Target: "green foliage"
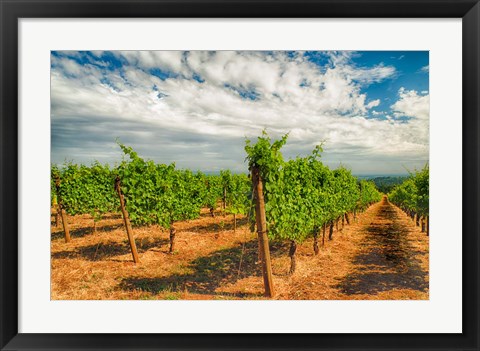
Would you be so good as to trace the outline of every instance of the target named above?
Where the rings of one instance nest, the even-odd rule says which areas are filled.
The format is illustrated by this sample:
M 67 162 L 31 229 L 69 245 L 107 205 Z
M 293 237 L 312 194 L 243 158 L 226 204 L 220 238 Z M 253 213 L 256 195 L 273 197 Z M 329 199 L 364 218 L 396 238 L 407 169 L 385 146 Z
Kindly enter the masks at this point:
M 371 181 L 362 180 L 359 182 L 359 186 L 360 194 L 359 201 L 357 204 L 358 209 L 364 210 L 370 205 L 375 202 L 381 201 L 382 196 L 376 187 L 375 183 Z
M 416 171 L 410 175 L 410 177 L 401 184 L 395 187 L 388 195 L 389 200 L 404 210 L 413 212 L 423 216 L 428 216 L 429 212 L 429 167 L 427 163 L 421 171 Z
M 221 200 L 223 196 L 223 192 L 222 179 L 219 175 L 204 175 L 200 173 L 201 177 L 203 180 L 204 184 L 202 196 L 204 200 L 203 201 L 204 205 L 211 209 L 215 209 L 217 207 L 217 203 Z
M 312 173 L 312 164 L 308 159 L 302 158 L 297 159 L 286 162 L 278 172 L 279 174 L 277 181 L 273 183 L 267 180 L 264 189 L 268 199 L 265 206 L 267 221 L 268 233 L 271 238 L 283 240 L 293 240 L 299 242 L 304 241 L 312 231 L 315 225 L 315 213 L 318 209 L 315 195 L 318 191 L 314 185 L 314 179 L 311 177 Z
M 428 216 L 429 212 L 429 166 L 427 165 L 420 171 L 416 172 L 414 176 L 414 180 L 417 190 L 417 196 L 416 201 L 417 212 L 422 216 Z
M 114 187 L 115 178 L 119 176 L 121 189 L 124 196 L 126 208 L 133 225 L 144 225 L 157 224 L 168 229 L 174 221 L 198 218 L 202 207 L 207 206 L 214 209 L 226 190 L 227 212 L 234 214 L 246 214 L 250 208 L 251 200 L 251 181 L 245 174 L 234 175 L 229 171 L 222 171 L 221 175 L 205 175 L 200 172 L 194 173 L 189 170 L 176 170 L 175 164 L 165 165 L 142 159 L 132 148 L 119 143 L 120 148 L 126 156 L 119 166 L 112 170 L 96 162 L 91 167 L 69 163 L 60 168 L 53 164 L 51 168 L 51 201 L 53 205 L 58 196 L 67 212 L 72 215 L 90 213 L 96 221 L 100 219 L 101 215 L 107 212 L 117 211 L 119 207 L 119 199 Z
M 220 200 L 225 200 L 226 213 L 247 215 L 252 207 L 252 186 L 250 178 L 244 174 L 233 174 L 227 170 L 217 175 L 206 175 L 202 173 L 176 169 L 175 164 L 165 165 L 142 159 L 132 148 L 118 143 L 126 158 L 113 170 L 96 162 L 90 167 L 68 163 L 61 168 L 53 165 L 51 171 L 52 204 L 56 195 L 70 215 L 88 213 L 97 219 L 104 213 L 118 210 L 119 200 L 114 188 L 114 179 L 119 176 L 126 207 L 133 225 L 144 225 L 157 224 L 167 229 L 176 221 L 198 218 L 202 207 L 215 208 Z M 363 181 L 358 182 L 348 169 L 342 167 L 332 171 L 320 161 L 322 150 L 321 145 L 317 146 L 309 156 L 284 161 L 280 149 L 287 143 L 288 134 L 273 142 L 264 130 L 254 145 L 247 139 L 245 147 L 249 168 L 258 167 L 263 180 L 268 232 L 271 239 L 303 241 L 323 225 L 334 221 L 347 212 L 361 209 L 382 198 L 373 182 Z M 426 189 L 426 195 L 417 195 L 409 205 L 428 210 L 428 168 L 408 184 L 414 189 Z
M 337 218 L 345 213 L 352 211 L 356 208 L 358 201 L 360 197 L 360 190 L 358 186 L 356 178 L 352 176 L 351 172 L 343 167 L 341 167 L 333 171 L 334 177 L 334 182 L 332 185 L 333 192 L 336 196 L 336 200 L 332 208 L 333 215 Z
M 395 186 L 399 185 L 405 181 L 408 177 L 404 176 L 384 176 L 380 177 L 376 177 L 369 180 L 375 183 L 375 184 L 379 191 L 386 194 L 392 191 Z
M 71 163 L 67 163 L 61 168 L 53 164 L 51 168 L 51 191 L 52 203 L 58 197 L 67 213 L 71 215 L 82 214 L 90 214 L 96 222 L 105 213 L 115 211 L 119 205 L 118 199 L 113 189 L 114 179 L 114 175 L 112 170 L 106 165 L 96 162 L 89 167 Z
M 285 162 L 279 149 L 287 142 L 287 135 L 276 141 L 272 141 L 264 130 L 262 134 L 254 145 L 247 139 L 245 148 L 250 167 L 259 167 L 264 186 L 265 207 L 267 222 L 268 236 L 273 239 L 302 242 L 316 231 L 324 224 L 332 222 L 345 213 L 380 200 L 381 196 L 373 183 L 369 182 L 362 182 L 364 189 L 363 194 L 356 178 L 352 176 L 351 172 L 343 167 L 332 171 L 320 161 L 322 149 L 321 145 L 317 146 L 310 156 L 296 159 Z
M 272 143 L 270 138 L 265 130 L 264 130 L 261 137 L 258 137 L 257 142 L 252 145 L 251 141 L 247 139 L 245 149 L 250 170 L 255 166 L 260 167 L 260 174 L 263 179 L 268 179 L 271 174 L 276 173 L 283 163 L 283 157 L 279 150 L 285 145 L 289 134 L 284 135 L 280 140 L 277 140 Z
M 195 174 L 188 170 L 176 170 L 174 165 L 156 164 L 152 161 L 145 161 L 130 147 L 119 144 L 125 154 L 130 159 L 122 162 L 117 171 L 121 181 L 121 186 L 126 202 L 126 207 L 133 225 L 141 225 L 157 224 L 167 229 L 176 221 L 197 218 L 204 203 L 205 189 L 205 179 L 201 175 Z
M 230 171 L 221 171 L 222 185 L 225 190 L 226 198 L 226 212 L 232 214 L 247 214 L 251 206 L 251 195 L 252 189 L 251 182 L 247 175 L 243 174 L 236 174 L 232 175 Z

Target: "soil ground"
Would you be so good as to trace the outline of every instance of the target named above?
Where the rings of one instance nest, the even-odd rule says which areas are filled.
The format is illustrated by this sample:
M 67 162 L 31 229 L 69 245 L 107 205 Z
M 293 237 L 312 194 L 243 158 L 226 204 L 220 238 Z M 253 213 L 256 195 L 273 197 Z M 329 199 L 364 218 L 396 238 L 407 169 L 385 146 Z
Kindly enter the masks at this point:
M 141 263 L 133 263 L 122 219 L 119 214 L 107 214 L 97 225 L 97 232 L 93 231 L 93 221 L 88 215 L 68 217 L 72 241 L 65 244 L 62 225 L 54 226 L 52 216 L 51 239 L 51 298 L 57 300 L 180 299 L 265 299 L 255 234 L 250 233 L 246 218 L 238 218 L 235 232 L 232 215 L 224 216 L 217 211 L 215 219 L 205 209 L 199 219 L 176 223 L 176 252 L 169 254 L 169 232 L 157 226 L 133 228 Z M 289 244 L 270 242 L 275 293 L 275 299 L 346 300 L 409 300 L 429 299 L 429 238 L 399 209 L 385 198 L 357 216 L 357 220 L 337 229 L 330 242 L 327 237 L 318 255 L 314 255 L 312 238 L 297 247 L 297 272 L 288 275 L 290 263 L 288 255 Z

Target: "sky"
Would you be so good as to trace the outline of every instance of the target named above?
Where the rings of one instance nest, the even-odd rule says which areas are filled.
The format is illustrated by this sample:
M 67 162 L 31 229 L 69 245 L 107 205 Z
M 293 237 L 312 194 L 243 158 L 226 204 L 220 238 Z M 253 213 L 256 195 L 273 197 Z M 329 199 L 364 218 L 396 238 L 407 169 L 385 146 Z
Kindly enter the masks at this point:
M 116 140 L 134 149 L 141 157 L 168 164 L 174 162 L 177 167 L 214 173 L 226 168 L 236 172 L 247 172 L 244 147 L 246 138 L 254 140 L 265 130 L 274 140 L 289 132 L 288 140 L 282 151 L 285 159 L 309 155 L 316 145 L 323 143 L 322 161 L 330 167 L 345 166 L 357 175 L 389 175 L 406 174 L 408 170 L 421 169 L 429 160 L 429 51 L 91 51 L 51 51 L 51 163 L 62 164 L 66 162 L 90 164 L 96 161 L 113 165 L 121 161 L 123 156 Z

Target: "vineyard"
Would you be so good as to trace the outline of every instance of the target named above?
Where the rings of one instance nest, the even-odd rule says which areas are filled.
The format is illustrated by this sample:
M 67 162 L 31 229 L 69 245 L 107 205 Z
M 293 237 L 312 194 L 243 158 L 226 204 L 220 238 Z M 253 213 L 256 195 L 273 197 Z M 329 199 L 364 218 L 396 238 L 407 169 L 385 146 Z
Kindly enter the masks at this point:
M 217 296 L 224 298 L 310 298 L 319 299 L 386 298 L 428 298 L 428 284 L 424 272 L 428 270 L 428 166 L 412 175 L 386 195 L 380 193 L 373 182 L 358 179 L 345 167 L 332 170 L 321 161 L 322 145 L 316 146 L 309 156 L 284 161 L 281 150 L 288 140 L 288 135 L 274 141 L 264 132 L 256 141 L 246 140 L 245 149 L 249 173 L 237 174 L 225 170 L 216 175 L 177 168 L 175 164 L 160 164 L 142 158 L 132 148 L 118 143 L 124 155 L 123 162 L 113 167 L 94 163 L 90 167 L 71 163 L 51 167 L 52 235 L 52 293 L 54 298 L 210 298 Z M 400 245 L 404 251 L 394 266 L 382 254 L 374 258 L 376 265 L 396 269 L 399 264 L 414 267 L 398 274 L 399 280 L 380 281 L 375 294 L 367 289 L 353 288 L 363 281 L 358 259 L 369 244 L 378 245 L 371 233 L 382 220 L 385 237 L 390 239 L 391 228 L 395 227 L 395 238 L 386 241 L 380 249 L 387 250 Z M 69 271 L 77 272 L 82 289 L 64 278 Z M 96 290 L 103 283 L 107 284 L 102 294 Z M 422 257 L 412 253 L 415 246 Z M 370 269 L 368 262 L 362 262 Z
M 429 236 L 429 168 L 427 164 L 424 169 L 415 173 L 399 186 L 395 187 L 388 196 L 390 200 L 408 214 L 415 222 L 417 227 L 421 221 L 422 232 L 426 232 Z

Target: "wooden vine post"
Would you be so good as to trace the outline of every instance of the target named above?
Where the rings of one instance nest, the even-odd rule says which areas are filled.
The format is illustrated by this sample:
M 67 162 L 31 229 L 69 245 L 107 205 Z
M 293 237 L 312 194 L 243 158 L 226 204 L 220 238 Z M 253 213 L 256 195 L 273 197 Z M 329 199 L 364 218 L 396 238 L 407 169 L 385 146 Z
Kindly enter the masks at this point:
M 133 232 L 129 218 L 128 213 L 125 207 L 124 195 L 121 190 L 120 182 L 120 178 L 117 176 L 115 180 L 115 189 L 119 197 L 120 201 L 121 209 L 125 227 L 126 229 L 129 242 L 131 250 L 134 263 L 139 263 L 139 259 L 135 242 L 133 236 Z
M 60 220 L 60 209 L 58 203 L 55 206 L 55 227 L 58 227 Z
M 62 219 L 63 229 L 64 227 L 65 241 L 67 243 L 69 243 L 71 239 L 69 231 L 69 227 L 68 225 L 66 212 L 62 205 L 59 205 L 61 217 Z
M 289 274 L 293 274 L 295 272 L 296 268 L 296 255 L 297 245 L 295 241 L 291 239 L 291 243 L 289 252 L 289 256 L 291 260 L 291 266 L 290 264 Z
M 223 191 L 223 216 L 227 215 L 226 214 L 227 200 L 227 190 L 226 186 L 224 186 Z
M 69 231 L 69 227 L 68 225 L 66 212 L 63 206 L 63 203 L 61 198 L 59 194 L 60 194 L 60 178 L 56 176 L 55 181 L 55 185 L 57 193 L 57 211 L 59 211 L 61 216 L 64 231 L 65 237 L 65 243 L 69 243 L 71 239 Z
M 325 223 L 323 224 L 322 235 L 322 246 L 325 246 L 325 239 L 326 229 L 327 223 Z
M 175 247 L 175 243 L 176 229 L 174 226 L 174 222 L 172 221 L 170 225 L 170 243 L 169 252 L 170 254 L 174 254 Z
M 53 207 L 55 210 L 55 227 L 58 227 L 60 220 L 60 209 L 59 207 L 57 197 L 58 199 L 58 195 L 55 194 L 53 198 L 53 204 L 52 202 Z M 58 191 L 57 192 L 58 194 Z
M 318 243 L 319 241 L 318 237 L 320 232 L 320 229 L 317 225 L 314 229 L 313 235 L 314 239 L 313 247 L 315 255 L 318 255 L 319 253 L 319 247 Z
M 270 255 L 269 247 L 266 224 L 265 204 L 263 190 L 263 183 L 260 174 L 259 166 L 254 166 L 252 169 L 252 181 L 254 189 L 255 209 L 258 238 L 259 248 L 262 264 L 262 269 L 265 288 L 265 297 L 273 297 L 275 293 L 274 291 Z

